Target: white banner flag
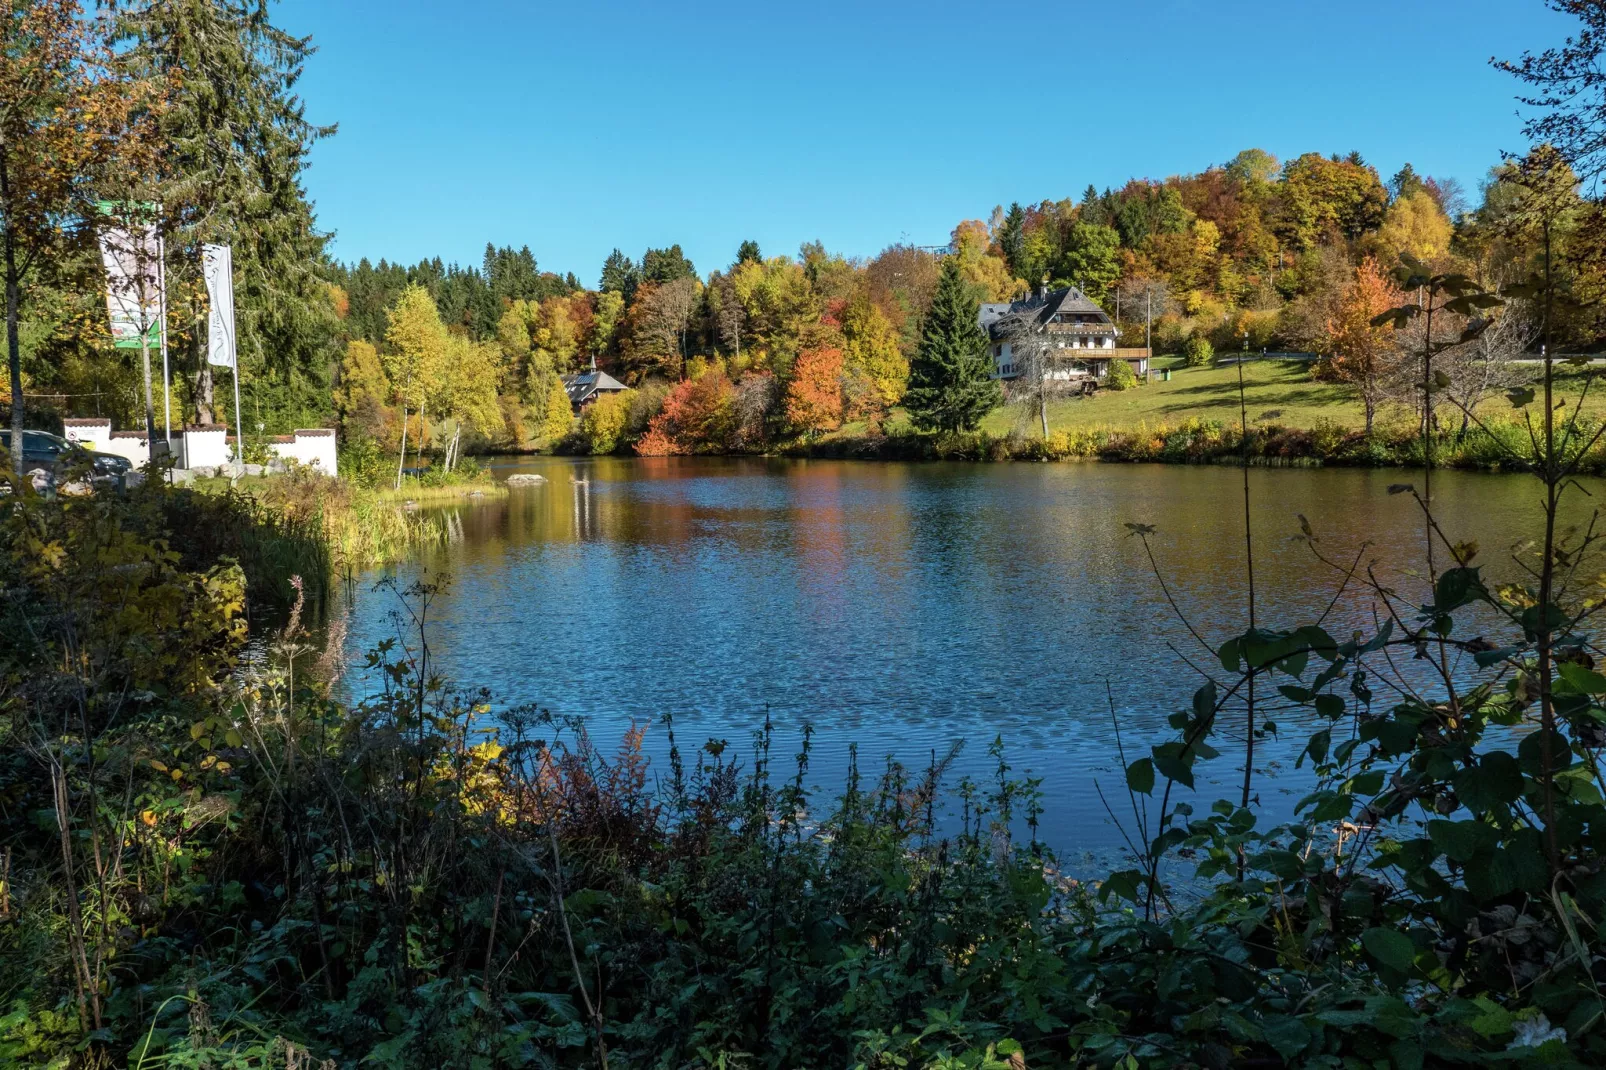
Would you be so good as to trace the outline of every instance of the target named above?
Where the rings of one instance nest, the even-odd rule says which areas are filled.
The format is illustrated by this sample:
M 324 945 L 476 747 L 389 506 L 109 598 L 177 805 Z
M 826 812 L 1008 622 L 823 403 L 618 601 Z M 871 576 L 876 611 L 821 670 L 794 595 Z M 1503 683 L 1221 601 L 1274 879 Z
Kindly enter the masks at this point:
M 108 227 L 101 230 L 99 239 L 108 285 L 107 296 L 111 330 L 115 347 L 140 348 L 142 334 L 153 348 L 157 344 L 161 310 L 159 272 L 160 256 L 157 229 L 153 224 L 133 227 Z
M 207 359 L 210 364 L 234 368 L 236 360 L 235 323 L 233 292 L 232 251 L 230 245 L 203 245 L 204 278 L 210 304 L 208 352 Z

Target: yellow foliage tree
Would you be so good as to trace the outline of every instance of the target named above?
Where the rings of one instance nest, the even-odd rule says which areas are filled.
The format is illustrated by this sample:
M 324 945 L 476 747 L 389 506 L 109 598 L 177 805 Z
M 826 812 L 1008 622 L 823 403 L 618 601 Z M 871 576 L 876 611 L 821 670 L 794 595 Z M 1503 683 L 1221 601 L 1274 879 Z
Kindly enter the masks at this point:
M 548 445 L 554 444 L 568 434 L 573 425 L 573 415 L 568 395 L 560 379 L 554 377 L 549 388 L 540 425 L 542 437 Z
M 951 233 L 951 243 L 963 278 L 982 293 L 985 301 L 1008 301 L 1025 295 L 1029 289 L 1025 281 L 1014 277 L 1003 259 L 990 253 L 990 238 L 986 225 L 978 220 L 969 220 L 960 223 Z
M 376 347 L 366 340 L 351 340 L 347 346 L 340 365 L 340 381 L 334 392 L 334 399 L 344 427 L 349 431 L 354 430 L 375 439 L 383 439 L 386 425 L 386 407 L 392 388 Z
M 844 366 L 850 414 L 855 417 L 875 419 L 900 401 L 907 385 L 910 364 L 901 349 L 899 335 L 889 319 L 864 293 L 859 293 L 845 308 L 842 317 L 842 331 L 844 338 Z
M 579 340 L 568 297 L 551 297 L 540 303 L 532 336 L 534 346 L 531 372 L 543 375 L 562 374 L 573 368 L 579 347 Z M 549 390 L 549 384 L 543 381 L 537 396 L 544 396 Z
M 590 454 L 606 454 L 614 452 L 618 447 L 625 428 L 633 391 L 626 390 L 600 397 L 586 408 L 580 416 L 580 435 Z
M 604 353 L 610 346 L 624 311 L 624 300 L 622 294 L 610 291 L 604 291 L 596 295 L 593 323 L 590 337 L 587 341 L 590 353 L 596 355 Z
M 732 270 L 729 279 L 748 317 L 743 346 L 749 337 L 757 366 L 786 369 L 801 346 L 800 337 L 806 328 L 818 322 L 820 313 L 818 297 L 802 265 L 788 258 L 779 257 L 761 261 L 744 261 Z
M 501 357 L 501 393 L 519 393 L 526 379 L 533 345 L 532 334 L 540 307 L 532 302 L 520 299 L 511 302 L 498 321 L 497 342 Z
M 447 471 L 455 466 L 461 450 L 463 430 L 468 427 L 489 438 L 500 433 L 505 425 L 497 391 L 499 347 L 491 343 L 475 342 L 461 336 L 448 336 L 444 363 L 431 404 L 454 423 L 444 462 Z
M 427 436 L 427 421 L 423 417 L 428 400 L 439 391 L 450 339 L 434 301 L 422 286 L 414 284 L 407 287 L 387 313 L 386 350 L 380 355 L 384 370 L 399 393 L 402 409 L 401 455 L 398 465 L 396 485 L 400 486 L 402 469 L 405 465 L 407 412 L 410 406 L 421 414 L 420 440 Z
M 1448 250 L 1453 230 L 1452 224 L 1431 196 L 1424 190 L 1418 189 L 1398 199 L 1389 209 L 1377 235 L 1378 247 L 1386 264 L 1394 264 L 1401 253 L 1407 253 L 1426 263 L 1430 263 L 1443 256 Z

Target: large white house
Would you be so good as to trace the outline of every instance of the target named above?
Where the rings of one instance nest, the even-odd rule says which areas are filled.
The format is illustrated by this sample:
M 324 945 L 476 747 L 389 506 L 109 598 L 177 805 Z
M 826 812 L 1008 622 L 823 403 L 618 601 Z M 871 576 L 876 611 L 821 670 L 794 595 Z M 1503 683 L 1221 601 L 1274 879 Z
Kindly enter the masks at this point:
M 1049 291 L 1039 290 L 1035 295 L 1015 302 L 981 304 L 979 322 L 988 333 L 996 366 L 996 377 L 1011 380 L 1023 373 L 1015 360 L 1015 339 L 1021 331 L 1047 332 L 1056 350 L 1066 350 L 1052 375 L 1057 378 L 1105 377 L 1112 360 L 1125 360 L 1139 377 L 1147 375 L 1150 352 L 1148 348 L 1125 348 L 1117 346 L 1118 327 L 1102 309 L 1075 286 Z

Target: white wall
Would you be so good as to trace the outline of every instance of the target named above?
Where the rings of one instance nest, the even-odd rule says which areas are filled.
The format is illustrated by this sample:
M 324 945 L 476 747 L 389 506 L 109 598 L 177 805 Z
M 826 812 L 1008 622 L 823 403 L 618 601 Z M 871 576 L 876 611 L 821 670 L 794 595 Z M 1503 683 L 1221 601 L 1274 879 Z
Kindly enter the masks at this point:
M 333 429 L 297 429 L 291 441 L 270 443 L 269 448 L 276 455 L 285 459 L 319 469 L 327 475 L 334 476 L 338 474 L 336 440 Z
M 149 461 L 149 446 L 145 432 L 115 432 L 110 435 L 102 448 L 103 452 L 122 456 L 129 459 L 136 468 L 144 466 Z
M 186 429 L 182 435 L 181 453 L 177 461 L 178 467 L 190 469 L 208 469 L 231 463 L 230 449 L 227 443 L 227 432 L 223 426 Z
M 111 422 L 109 418 L 102 420 L 64 420 L 64 437 L 71 441 L 81 443 L 85 448 L 99 452 L 108 452 L 107 443 L 111 435 Z

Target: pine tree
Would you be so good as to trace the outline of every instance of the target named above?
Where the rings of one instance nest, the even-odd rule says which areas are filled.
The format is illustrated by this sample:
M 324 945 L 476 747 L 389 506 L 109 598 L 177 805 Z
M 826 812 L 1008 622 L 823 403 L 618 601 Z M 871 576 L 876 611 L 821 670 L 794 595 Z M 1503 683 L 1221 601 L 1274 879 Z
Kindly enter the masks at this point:
M 1025 214 L 1018 202 L 1013 202 L 1005 216 L 998 235 L 998 242 L 1011 273 L 1017 277 L 1022 274 L 1022 253 L 1024 249 L 1024 234 Z
M 329 370 L 334 361 L 336 333 L 324 251 L 329 236 L 318 231 L 300 178 L 313 143 L 335 131 L 309 123 L 295 88 L 312 45 L 271 24 L 267 5 L 253 0 L 119 0 L 115 5 L 115 40 L 134 73 L 171 86 L 159 124 L 165 148 L 156 198 L 162 203 L 167 242 L 171 321 L 182 326 L 176 339 L 193 375 L 195 415 L 204 421 L 212 414 L 211 368 L 204 361 L 205 306 L 188 296 L 199 293 L 200 244 L 207 242 L 229 243 L 234 249 L 237 347 L 247 402 L 274 428 L 314 425 L 330 410 Z
M 635 265 L 616 247 L 606 259 L 602 269 L 598 289 L 604 292 L 618 293 L 624 296 L 626 304 L 630 303 L 640 279 L 640 274 Z
M 902 401 L 917 429 L 947 431 L 974 430 L 983 418 L 1003 400 L 998 382 L 991 378 L 993 370 L 987 335 L 979 325 L 979 303 L 964 282 L 957 259 L 951 257 L 945 260 L 932 303 L 925 317 L 917 355 L 911 366 L 908 388 Z

